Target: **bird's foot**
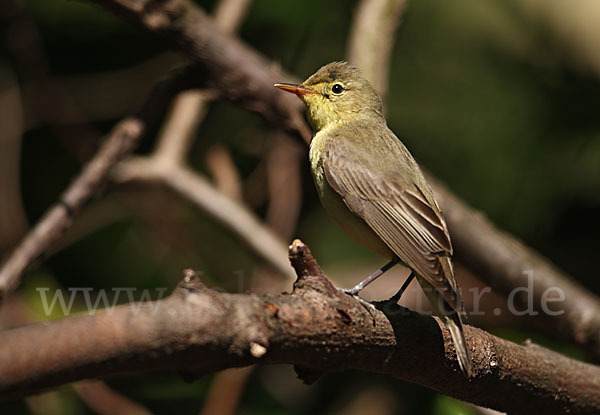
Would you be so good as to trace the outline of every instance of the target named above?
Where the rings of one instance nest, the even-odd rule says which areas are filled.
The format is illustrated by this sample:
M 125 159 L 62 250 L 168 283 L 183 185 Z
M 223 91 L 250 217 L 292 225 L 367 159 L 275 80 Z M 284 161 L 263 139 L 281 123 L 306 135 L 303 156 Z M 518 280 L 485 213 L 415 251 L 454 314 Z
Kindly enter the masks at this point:
M 339 288 L 339 290 L 346 294 L 347 294 L 354 297 L 358 297 L 358 293 L 360 292 L 360 288 L 357 286 L 355 286 L 355 287 L 347 289 L 341 288 Z
M 369 313 L 373 318 L 374 320 L 374 313 L 376 309 L 374 305 L 358 296 L 358 292 L 361 290 L 354 287 L 353 288 L 347 289 L 343 289 L 339 288 L 338 290 L 344 293 L 349 295 L 358 301 Z

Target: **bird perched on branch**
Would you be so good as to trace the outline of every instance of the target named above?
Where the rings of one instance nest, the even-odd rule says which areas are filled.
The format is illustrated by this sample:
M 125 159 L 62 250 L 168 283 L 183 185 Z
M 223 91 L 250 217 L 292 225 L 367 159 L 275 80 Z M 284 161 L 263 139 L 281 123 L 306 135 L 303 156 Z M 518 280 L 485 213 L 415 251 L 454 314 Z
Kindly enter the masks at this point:
M 387 126 L 380 97 L 358 69 L 345 62 L 333 62 L 321 68 L 301 84 L 274 84 L 278 88 L 297 95 L 306 105 L 308 119 L 314 133 L 310 147 L 310 160 L 313 177 L 322 203 L 328 213 L 348 235 L 362 245 L 390 259 L 389 263 L 352 288 L 343 291 L 355 297 L 365 287 L 397 263 L 404 263 L 412 272 L 397 294 L 389 300 L 397 302 L 405 289 L 415 276 L 431 302 L 435 311 L 442 316 L 454 342 L 460 368 L 469 377 L 471 372 L 470 353 L 464 337 L 461 315 L 464 311 L 451 260 L 452 246 L 445 220 L 419 167 L 407 149 Z

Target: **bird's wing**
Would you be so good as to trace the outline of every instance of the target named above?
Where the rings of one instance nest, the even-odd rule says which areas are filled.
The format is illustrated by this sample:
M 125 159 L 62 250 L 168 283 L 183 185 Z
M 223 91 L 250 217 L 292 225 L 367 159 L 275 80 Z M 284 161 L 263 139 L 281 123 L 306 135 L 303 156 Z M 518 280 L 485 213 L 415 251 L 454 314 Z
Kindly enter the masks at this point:
M 462 306 L 456 287 L 450 256 L 452 252 L 451 242 L 445 221 L 421 172 L 413 158 L 403 145 L 388 129 L 387 134 L 392 135 L 383 139 L 375 137 L 377 145 L 366 148 L 355 141 L 338 137 L 332 137 L 328 140 L 323 152 L 323 169 L 328 183 L 342 198 L 351 211 L 366 222 L 375 232 L 404 263 L 438 290 L 452 307 L 460 311 Z M 377 173 L 369 167 L 375 160 L 378 164 Z M 370 133 L 365 130 L 363 134 L 374 134 L 371 129 Z

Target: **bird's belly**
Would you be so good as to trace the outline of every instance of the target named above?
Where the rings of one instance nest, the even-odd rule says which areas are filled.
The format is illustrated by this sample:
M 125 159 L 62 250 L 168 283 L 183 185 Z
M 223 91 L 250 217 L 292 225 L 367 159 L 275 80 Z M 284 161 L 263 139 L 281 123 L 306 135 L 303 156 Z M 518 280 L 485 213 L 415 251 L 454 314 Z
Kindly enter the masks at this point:
M 387 258 L 392 259 L 395 255 L 373 230 L 359 217 L 350 211 L 339 194 L 328 184 L 324 175 L 322 169 L 312 169 L 314 181 L 317 188 L 320 199 L 326 211 L 329 215 L 341 228 L 349 237 L 362 246 L 370 250 L 378 253 Z

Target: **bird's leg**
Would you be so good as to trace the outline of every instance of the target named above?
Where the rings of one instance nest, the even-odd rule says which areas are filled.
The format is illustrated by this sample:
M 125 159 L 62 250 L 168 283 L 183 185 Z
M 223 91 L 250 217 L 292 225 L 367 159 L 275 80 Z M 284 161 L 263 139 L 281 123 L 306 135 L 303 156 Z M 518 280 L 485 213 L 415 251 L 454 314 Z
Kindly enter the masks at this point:
M 374 281 L 399 262 L 399 258 L 394 258 L 389 262 L 362 281 L 358 284 L 352 288 L 348 289 L 340 289 L 345 293 L 350 295 L 355 296 L 363 289 L 368 285 Z
M 410 284 L 415 277 L 415 274 L 412 270 L 410 274 L 396 294 L 389 298 L 386 302 L 386 303 L 397 304 L 404 292 Z
M 399 262 L 399 258 L 394 258 L 389 262 L 352 288 L 348 289 L 339 289 L 343 292 L 352 296 L 358 300 L 363 307 L 365 307 L 369 313 L 374 319 L 375 306 L 367 301 L 359 297 L 358 293 L 367 286 Z

